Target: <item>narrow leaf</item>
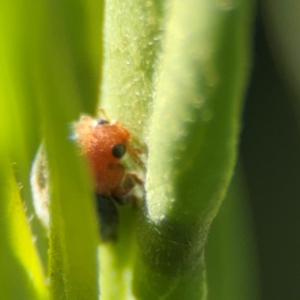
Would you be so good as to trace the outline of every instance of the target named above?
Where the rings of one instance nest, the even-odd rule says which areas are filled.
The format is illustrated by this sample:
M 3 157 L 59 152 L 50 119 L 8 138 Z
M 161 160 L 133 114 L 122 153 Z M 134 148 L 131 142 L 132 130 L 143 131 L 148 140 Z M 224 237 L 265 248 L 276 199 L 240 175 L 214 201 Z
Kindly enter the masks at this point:
M 172 2 L 166 27 L 166 32 L 156 89 L 151 126 L 148 168 L 146 187 L 147 191 L 146 216 L 139 224 L 139 237 L 140 249 L 134 276 L 134 290 L 138 297 L 145 299 L 206 299 L 205 270 L 203 259 L 203 251 L 210 225 L 217 212 L 224 197 L 232 175 L 235 163 L 243 97 L 249 70 L 249 54 L 250 22 L 252 14 L 251 2 L 245 1 L 212 2 L 191 0 L 186 2 L 176 1 Z
M 0 238 L 1 242 L 0 253 L 0 285 L 1 297 L 4 299 L 48 299 L 47 295 L 47 291 L 41 267 L 36 250 L 34 246 L 34 239 L 31 234 L 25 214 L 23 205 L 20 196 L 19 189 L 13 176 L 12 171 L 7 161 L 5 162 L 2 151 L 0 183 Z

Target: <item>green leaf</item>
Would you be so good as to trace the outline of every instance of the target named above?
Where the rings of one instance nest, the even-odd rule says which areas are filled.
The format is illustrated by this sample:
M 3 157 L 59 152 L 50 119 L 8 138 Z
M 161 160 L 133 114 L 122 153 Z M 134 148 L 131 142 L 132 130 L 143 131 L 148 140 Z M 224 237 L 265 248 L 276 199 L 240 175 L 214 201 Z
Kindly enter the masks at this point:
M 101 97 L 101 106 L 104 107 L 108 116 L 120 120 L 129 130 L 135 143 L 146 153 L 145 142 L 147 138 L 149 129 L 149 118 L 152 108 L 153 86 L 154 77 L 163 34 L 163 13 L 164 1 L 124 1 L 118 0 L 106 2 L 105 21 L 105 58 L 103 83 Z M 119 208 L 120 218 L 120 223 L 117 243 L 101 245 L 100 249 L 101 273 L 101 299 L 126 299 L 134 296 L 132 290 L 132 275 L 137 246 L 135 237 L 136 225 L 136 218 L 140 211 L 135 211 L 130 207 Z
M 174 1 L 158 5 L 151 2 L 142 4 L 138 1 L 133 1 L 109 3 L 107 7 L 105 75 L 103 93 L 104 105 L 110 113 L 126 124 L 140 144 L 147 143 L 149 147 L 146 181 L 146 199 L 144 212 L 138 211 L 137 224 L 134 213 L 120 225 L 120 243 L 109 248 L 101 258 L 108 261 L 106 274 L 118 274 L 113 281 L 106 280 L 106 286 L 118 286 L 121 291 L 126 286 L 134 296 L 143 299 L 206 299 L 206 289 L 204 255 L 203 251 L 209 228 L 226 193 L 234 168 L 240 127 L 241 111 L 249 70 L 252 6 L 252 1 L 230 1 L 218 2 L 190 0 L 186 2 Z M 132 278 L 133 288 L 120 279 L 127 269 L 128 278 Z M 118 249 L 132 248 L 133 258 L 125 256 Z M 137 242 L 131 239 L 137 231 Z M 113 299 L 109 292 L 104 299 Z M 129 240 L 121 237 L 125 233 Z M 154 39 L 157 47 L 152 48 Z M 149 21 L 156 20 L 156 26 Z M 149 54 L 156 50 L 154 57 Z
M 88 2 L 83 5 L 80 1 L 73 3 L 71 7 L 65 2 L 56 2 L 50 7 L 41 7 L 39 21 L 47 31 L 48 35 L 44 36 L 36 55 L 38 70 L 44 76 L 40 77 L 36 75 L 35 80 L 39 88 L 38 100 L 41 117 L 43 121 L 43 130 L 49 166 L 50 182 L 50 247 L 49 251 L 50 275 L 50 291 L 52 299 L 97 299 L 99 291 L 98 284 L 97 250 L 98 238 L 97 225 L 94 206 L 92 199 L 92 181 L 83 162 L 78 156 L 79 151 L 74 143 L 67 138 L 71 135 L 70 121 L 78 118 L 80 107 L 86 100 L 96 102 L 99 67 L 98 61 L 88 60 L 94 57 L 95 50 L 98 58 L 102 54 L 93 47 L 98 44 L 86 38 L 91 38 L 91 32 L 86 32 L 84 20 L 89 18 L 84 14 L 89 11 L 93 16 L 97 12 L 100 22 L 102 13 L 102 4 Z M 92 76 L 92 80 L 87 83 L 81 80 L 81 76 Z M 76 10 L 69 20 L 67 7 Z M 94 73 L 87 68 L 92 66 L 96 71 Z M 80 52 L 83 44 L 85 48 L 85 53 Z M 97 23 L 98 33 L 101 23 Z M 76 22 L 80 22 L 78 26 L 73 26 Z M 83 67 L 87 67 L 85 75 Z
M 20 196 L 20 192 L 8 162 L 4 160 L 5 155 L 2 155 L 0 165 L 1 169 L 0 182 L 0 237 L 1 241 L 0 254 L 0 262 L 1 266 L 0 271 L 0 291 L 2 299 L 48 299 L 48 292 L 44 280 L 40 263 L 33 241 L 26 217 L 24 212 L 24 208 Z
M 206 295 L 203 251 L 210 225 L 217 212 L 224 197 L 231 178 L 236 158 L 236 152 L 241 116 L 241 107 L 249 70 L 249 40 L 250 36 L 249 23 L 252 13 L 250 2 L 231 1 L 227 3 L 213 3 L 209 1 L 190 1 L 182 3 L 175 1 L 167 24 L 165 46 L 160 68 L 161 72 L 158 79 L 151 126 L 149 157 L 146 187 L 147 191 L 146 209 L 148 218 L 142 222 L 139 236 L 140 240 L 140 261 L 137 265 L 134 282 L 137 295 L 145 300 L 159 296 L 163 299 L 205 299 Z
M 105 55 L 103 84 L 101 98 L 101 106 L 104 106 L 109 116 L 116 117 L 128 128 L 139 144 L 147 138 L 148 132 L 148 122 L 151 111 L 152 105 L 154 78 L 163 34 L 163 15 L 164 1 L 123 0 L 107 1 L 105 14 L 106 18 L 105 29 Z

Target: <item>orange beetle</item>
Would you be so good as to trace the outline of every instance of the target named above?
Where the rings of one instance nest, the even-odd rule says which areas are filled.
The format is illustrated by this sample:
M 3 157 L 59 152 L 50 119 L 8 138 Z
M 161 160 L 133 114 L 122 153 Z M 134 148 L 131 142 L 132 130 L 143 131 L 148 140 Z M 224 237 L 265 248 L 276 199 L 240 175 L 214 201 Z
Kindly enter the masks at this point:
M 85 115 L 80 118 L 79 122 L 75 124 L 75 128 L 76 139 L 84 155 L 88 158 L 95 181 L 95 190 L 97 194 L 104 196 L 113 196 L 120 204 L 124 204 L 123 199 L 131 190 L 134 187 L 135 183 L 142 183 L 140 179 L 134 174 L 125 172 L 124 166 L 120 163 L 121 158 L 128 152 L 133 158 L 140 153 L 135 149 L 131 149 L 129 143 L 130 139 L 130 135 L 127 129 L 122 126 L 118 121 L 113 122 L 103 119 L 95 119 Z

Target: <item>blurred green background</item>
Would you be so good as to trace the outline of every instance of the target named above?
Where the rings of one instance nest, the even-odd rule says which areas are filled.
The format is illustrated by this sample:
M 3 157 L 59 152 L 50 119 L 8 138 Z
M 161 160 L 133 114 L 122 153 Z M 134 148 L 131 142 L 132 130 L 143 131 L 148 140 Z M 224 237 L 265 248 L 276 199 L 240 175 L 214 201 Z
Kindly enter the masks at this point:
M 300 261 L 299 257 L 300 243 L 300 189 L 299 180 L 300 176 L 299 93 L 300 65 L 299 18 L 296 14 L 300 7 L 299 1 L 262 1 L 258 3 L 254 25 L 253 65 L 245 103 L 241 137 L 238 170 L 217 218 L 213 222 L 207 245 L 207 269 L 209 286 L 219 287 L 209 290 L 209 298 L 214 300 L 247 299 L 279 300 L 286 299 L 300 299 Z M 234 213 L 237 217 L 232 220 Z M 252 281 L 252 286 L 247 284 Z M 250 235 L 253 228 L 253 236 Z M 245 272 L 240 272 L 243 268 Z
M 256 22 L 253 72 L 247 96 L 244 114 L 243 128 L 240 147 L 241 151 L 240 156 L 245 177 L 245 183 L 248 191 L 253 218 L 260 278 L 261 299 L 300 299 L 300 261 L 299 257 L 300 241 L 300 224 L 299 220 L 300 204 L 300 149 L 299 122 L 300 116 L 297 111 L 297 103 L 298 99 L 288 78 L 288 70 L 284 69 L 281 53 L 282 49 L 276 45 L 276 31 L 268 18 L 270 7 L 260 5 Z M 287 32 L 285 25 L 290 29 L 294 26 L 294 31 L 299 31 L 293 21 L 279 24 L 283 33 Z M 294 47 L 300 46 L 294 41 Z M 292 63 L 295 58 L 289 57 Z M 283 5 L 283 14 L 285 9 Z

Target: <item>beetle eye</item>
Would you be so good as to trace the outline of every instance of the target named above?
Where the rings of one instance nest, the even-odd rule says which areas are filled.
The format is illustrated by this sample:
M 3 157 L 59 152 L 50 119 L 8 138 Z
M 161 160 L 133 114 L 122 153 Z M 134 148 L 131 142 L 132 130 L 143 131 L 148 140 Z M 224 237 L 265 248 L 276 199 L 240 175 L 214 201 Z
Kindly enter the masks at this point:
M 97 122 L 97 125 L 105 125 L 110 123 L 108 121 L 103 119 L 99 119 Z
M 126 151 L 126 146 L 123 144 L 116 144 L 112 149 L 112 153 L 115 158 L 121 158 L 125 155 Z

